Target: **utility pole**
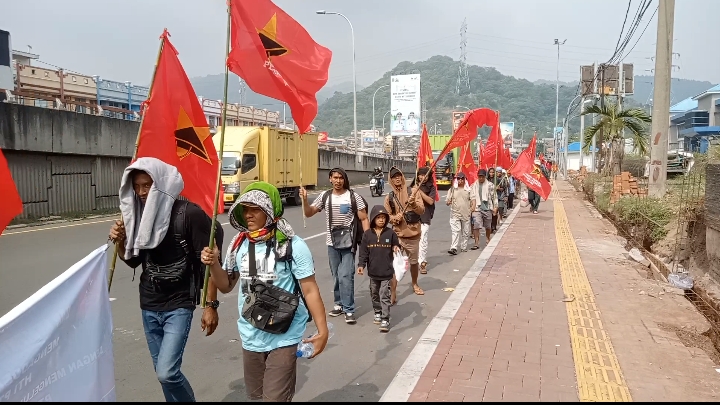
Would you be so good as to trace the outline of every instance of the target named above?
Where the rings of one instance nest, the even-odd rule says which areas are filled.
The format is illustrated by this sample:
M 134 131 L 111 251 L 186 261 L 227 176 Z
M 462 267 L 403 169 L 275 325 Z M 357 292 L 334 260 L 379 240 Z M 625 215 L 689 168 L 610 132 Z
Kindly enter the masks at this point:
M 651 132 L 650 137 L 651 154 L 649 176 L 649 196 L 658 198 L 662 198 L 666 192 L 668 138 L 672 58 L 675 0 L 659 0 L 655 66 Z

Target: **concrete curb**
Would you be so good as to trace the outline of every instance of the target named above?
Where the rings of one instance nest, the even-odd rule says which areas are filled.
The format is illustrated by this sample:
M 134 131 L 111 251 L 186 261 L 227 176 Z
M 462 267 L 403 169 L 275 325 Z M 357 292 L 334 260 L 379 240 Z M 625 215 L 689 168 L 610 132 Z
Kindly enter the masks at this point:
M 490 242 L 482 251 L 478 258 L 458 284 L 451 295 L 438 313 L 430 323 L 404 363 L 378 402 L 407 402 L 425 368 L 455 315 L 472 287 L 515 217 L 522 208 L 518 205 L 502 225 Z

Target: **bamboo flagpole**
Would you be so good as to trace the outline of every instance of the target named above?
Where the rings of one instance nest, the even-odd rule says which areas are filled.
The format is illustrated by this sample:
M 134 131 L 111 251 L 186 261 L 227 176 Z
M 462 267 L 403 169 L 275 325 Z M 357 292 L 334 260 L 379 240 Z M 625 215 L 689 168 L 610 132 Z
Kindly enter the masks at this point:
M 221 161 L 224 148 L 224 139 L 226 127 L 226 120 L 228 92 L 229 68 L 227 61 L 230 52 L 231 30 L 231 4 L 232 0 L 227 0 L 227 15 L 226 48 L 225 60 L 224 83 L 224 89 L 222 110 L 221 117 L 221 127 L 218 154 L 220 161 L 218 168 L 216 183 L 216 191 L 212 221 L 210 239 L 208 247 L 212 250 L 215 246 L 215 237 L 221 187 L 221 181 L 222 165 Z M 205 270 L 201 302 L 201 307 L 206 308 L 207 292 L 210 274 L 210 265 L 206 265 Z
M 151 96 L 160 59 L 164 46 L 167 29 L 164 29 L 163 35 L 161 37 L 161 42 L 159 48 L 148 93 L 148 97 Z M 140 123 L 137 135 L 131 162 L 136 160 L 145 116 L 145 111 L 149 105 L 147 101 L 143 104 Z M 116 241 L 115 244 L 114 253 L 111 262 L 108 279 L 108 291 L 109 293 L 111 288 L 119 252 L 119 245 Z M 122 221 L 122 214 L 120 218 Z

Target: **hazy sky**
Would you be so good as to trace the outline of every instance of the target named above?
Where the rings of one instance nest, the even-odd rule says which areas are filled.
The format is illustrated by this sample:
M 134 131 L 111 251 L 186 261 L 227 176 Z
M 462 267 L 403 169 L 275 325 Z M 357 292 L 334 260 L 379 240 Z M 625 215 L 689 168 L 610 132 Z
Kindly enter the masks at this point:
M 560 78 L 565 81 L 578 80 L 580 65 L 608 59 L 615 47 L 628 3 L 624 0 L 606 0 L 599 2 L 567 0 L 275 0 L 277 4 L 305 26 L 315 40 L 334 51 L 329 84 L 352 80 L 352 54 L 349 25 L 339 15 L 315 15 L 317 9 L 341 12 L 349 18 L 355 29 L 358 84 L 368 85 L 402 60 L 419 61 L 438 54 L 459 58 L 460 24 L 467 17 L 467 63 L 495 67 L 503 73 L 531 80 L 541 79 L 554 80 L 556 72 L 556 48 L 552 45 L 555 38 L 568 40 L 561 48 Z M 226 24 L 225 0 L 0 0 L 0 28 L 11 31 L 14 49 L 27 51 L 27 44 L 44 61 L 70 70 L 114 80 L 145 84 L 149 82 L 161 32 L 167 26 L 189 76 L 222 73 Z M 676 5 L 674 51 L 681 55 L 674 58 L 674 77 L 720 82 L 720 56 L 716 44 L 720 33 L 716 21 L 720 13 L 720 0 L 680 0 Z M 652 69 L 657 22 L 655 17 L 627 62 L 634 63 L 636 74 L 651 74 L 644 69 Z M 635 35 L 640 35 L 657 4 L 656 0 Z M 640 0 L 633 0 L 629 20 L 633 17 Z

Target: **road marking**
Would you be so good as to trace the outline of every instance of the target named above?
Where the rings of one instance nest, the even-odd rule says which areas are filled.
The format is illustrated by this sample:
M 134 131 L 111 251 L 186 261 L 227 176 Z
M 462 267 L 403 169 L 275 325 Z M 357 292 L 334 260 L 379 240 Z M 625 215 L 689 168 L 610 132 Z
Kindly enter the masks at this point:
M 39 227 L 36 229 L 29 229 L 25 230 L 17 231 L 6 232 L 1 235 L 3 236 L 7 236 L 11 235 L 49 230 L 65 228 L 79 226 L 93 224 L 108 222 L 115 221 L 115 219 L 107 219 L 103 220 L 87 222 L 71 224 L 63 225 L 48 227 Z
M 608 333 L 604 330 L 600 312 L 597 306 L 592 289 L 571 231 L 563 203 L 555 198 L 554 205 L 555 229 L 560 270 L 563 290 L 566 297 L 575 298 L 566 305 L 573 356 L 575 365 L 579 399 L 584 402 L 593 401 L 631 402 L 632 399 Z
M 502 224 L 488 245 L 483 249 L 478 258 L 459 283 L 439 312 L 432 320 L 378 402 L 407 402 L 419 379 L 453 318 L 488 261 L 510 225 L 521 208 L 517 207 Z

